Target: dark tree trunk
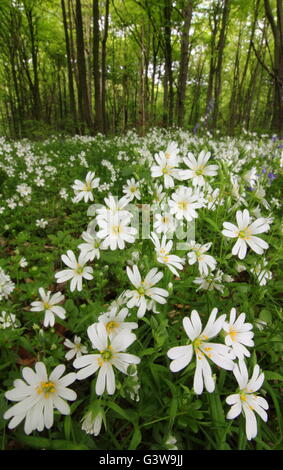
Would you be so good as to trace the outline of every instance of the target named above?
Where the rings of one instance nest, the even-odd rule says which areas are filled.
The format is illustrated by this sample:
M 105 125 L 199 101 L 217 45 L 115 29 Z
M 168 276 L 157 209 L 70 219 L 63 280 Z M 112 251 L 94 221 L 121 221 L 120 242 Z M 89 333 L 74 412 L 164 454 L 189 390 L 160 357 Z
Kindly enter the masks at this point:
M 193 6 L 193 0 L 186 0 L 183 10 L 182 14 L 184 21 L 181 38 L 181 49 L 180 62 L 178 82 L 177 91 L 177 101 L 176 106 L 177 122 L 178 126 L 182 127 L 184 122 L 185 109 L 185 105 L 186 85 L 188 72 L 189 54 L 189 32 L 192 18 Z
M 219 111 L 219 103 L 222 85 L 222 72 L 223 56 L 226 40 L 228 22 L 229 16 L 230 4 L 230 0 L 224 0 L 224 4 L 223 8 L 221 26 L 219 41 L 217 47 L 217 59 L 215 73 L 214 96 L 213 122 L 213 127 L 215 128 L 217 127 L 217 123 Z
M 61 0 L 62 13 L 63 17 L 63 21 L 65 37 L 66 49 L 67 58 L 68 78 L 69 95 L 70 103 L 70 110 L 73 117 L 75 131 L 77 131 L 76 126 L 77 128 L 77 118 L 76 105 L 74 88 L 73 73 L 71 54 L 69 37 L 67 20 L 65 4 L 65 0 Z
M 164 0 L 164 46 L 165 62 L 164 85 L 163 112 L 163 126 L 171 126 L 173 121 L 173 110 L 174 100 L 173 85 L 172 62 L 172 56 L 171 33 L 171 20 L 172 4 L 172 0 Z
M 103 123 L 103 132 L 106 133 L 107 131 L 107 126 L 106 103 L 106 47 L 108 34 L 109 18 L 109 0 L 106 0 L 105 9 L 105 13 L 104 32 L 102 40 L 101 49 L 101 103 Z
M 81 122 L 86 124 L 89 131 L 93 130 L 92 129 L 92 123 L 87 83 L 86 73 L 86 69 L 84 51 L 84 40 L 83 27 L 81 7 L 81 0 L 76 0 L 76 28 L 77 50 L 78 79 L 78 96 L 80 116 Z
M 274 93 L 273 115 L 272 126 L 274 130 L 283 136 L 283 7 L 282 0 L 276 0 L 277 23 L 275 20 L 269 0 L 264 0 L 264 3 L 266 16 L 270 24 L 272 30 L 274 41 L 274 62 L 273 69 Z
M 33 7 L 28 5 L 24 3 L 25 12 L 28 24 L 30 38 L 31 44 L 31 50 L 33 69 L 33 81 L 32 85 L 33 99 L 33 116 L 35 120 L 40 120 L 40 96 L 39 87 L 38 64 L 38 42 L 36 26 L 37 19 L 34 14 Z
M 104 131 L 102 110 L 101 99 L 100 73 L 99 47 L 100 34 L 99 27 L 99 0 L 93 0 L 93 63 L 94 85 L 95 107 L 95 126 L 98 131 L 102 133 Z

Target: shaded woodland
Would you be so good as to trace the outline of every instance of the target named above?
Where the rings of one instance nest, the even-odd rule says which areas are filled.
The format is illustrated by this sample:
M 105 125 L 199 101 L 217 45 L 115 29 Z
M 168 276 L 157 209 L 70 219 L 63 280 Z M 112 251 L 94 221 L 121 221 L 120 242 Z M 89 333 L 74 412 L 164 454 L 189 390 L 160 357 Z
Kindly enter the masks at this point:
M 70 134 L 119 134 L 135 127 L 142 136 L 151 126 L 168 127 L 177 126 L 197 132 L 202 128 L 223 134 L 235 135 L 243 130 L 283 134 L 283 0 L 277 0 L 92 0 L 0 0 L 0 134 L 14 138 L 31 137 L 45 137 L 51 133 L 62 132 Z

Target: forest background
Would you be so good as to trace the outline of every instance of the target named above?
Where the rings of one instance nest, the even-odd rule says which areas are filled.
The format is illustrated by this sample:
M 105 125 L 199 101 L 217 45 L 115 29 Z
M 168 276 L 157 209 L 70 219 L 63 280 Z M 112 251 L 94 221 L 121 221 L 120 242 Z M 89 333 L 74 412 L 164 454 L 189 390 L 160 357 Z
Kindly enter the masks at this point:
M 196 132 L 203 126 L 213 133 L 236 135 L 244 129 L 254 132 L 283 134 L 283 4 L 282 0 L 96 0 L 0 0 L 0 134 L 15 138 L 46 138 L 50 133 L 85 134 L 119 134 L 135 127 L 142 136 L 152 126 L 170 127 L 177 126 Z

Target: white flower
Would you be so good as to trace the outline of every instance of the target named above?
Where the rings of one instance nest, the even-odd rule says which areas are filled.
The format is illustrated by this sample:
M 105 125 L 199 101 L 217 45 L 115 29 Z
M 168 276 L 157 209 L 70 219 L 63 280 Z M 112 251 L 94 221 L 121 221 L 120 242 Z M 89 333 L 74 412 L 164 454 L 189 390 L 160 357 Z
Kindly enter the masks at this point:
M 157 260 L 159 263 L 167 265 L 172 273 L 179 277 L 179 274 L 176 268 L 182 270 L 183 270 L 183 266 L 184 260 L 176 255 L 171 255 L 170 250 L 172 249 L 173 241 L 171 240 L 167 241 L 166 236 L 167 235 L 163 235 L 161 244 L 156 234 L 153 231 L 150 238 L 154 244 L 157 257 Z
M 4 270 L 0 267 L 0 302 L 3 298 L 7 299 L 11 292 L 14 290 L 15 286 L 15 285 L 11 280 L 10 276 L 5 274 Z
M 57 279 L 57 283 L 62 283 L 67 281 L 71 279 L 70 290 L 73 291 L 77 288 L 78 292 L 82 290 L 82 278 L 89 280 L 93 279 L 92 273 L 94 268 L 85 266 L 87 260 L 85 256 L 81 253 L 77 261 L 75 256 L 72 250 L 68 250 L 66 255 L 61 256 L 62 260 L 70 269 L 63 270 L 55 274 L 55 278 Z
M 109 195 L 108 198 L 104 198 L 105 205 L 97 209 L 97 216 L 96 218 L 99 225 L 101 220 L 106 221 L 111 221 L 113 218 L 113 216 L 118 216 L 122 218 L 127 217 L 131 218 L 132 215 L 126 208 L 130 202 L 128 197 L 126 196 L 119 199 Z
M 181 185 L 172 195 L 168 203 L 170 207 L 170 213 L 176 216 L 177 219 L 180 220 L 185 217 L 187 221 L 192 221 L 193 219 L 199 217 L 195 209 L 199 208 L 203 206 L 203 200 L 200 201 L 200 198 L 198 194 L 193 192 L 192 188 L 187 188 Z
M 27 262 L 26 258 L 22 257 L 20 261 L 19 262 L 19 266 L 23 268 L 27 267 L 28 266 L 28 262 Z
M 69 199 L 68 198 L 68 194 L 65 188 L 62 188 L 59 193 L 60 197 L 65 200 Z
M 234 366 L 233 360 L 235 357 L 228 346 L 217 343 L 210 342 L 211 339 L 218 335 L 223 326 L 226 315 L 222 315 L 216 320 L 218 309 L 214 308 L 211 313 L 205 328 L 202 331 L 202 325 L 200 317 L 197 311 L 193 310 L 191 314 L 191 318 L 187 317 L 183 318 L 183 326 L 187 335 L 191 342 L 189 345 L 174 347 L 169 350 L 167 354 L 172 361 L 169 368 L 173 372 L 177 372 L 185 368 L 191 361 L 194 353 L 196 357 L 196 368 L 194 378 L 194 390 L 196 394 L 202 394 L 204 386 L 209 393 L 214 391 L 215 387 L 215 383 L 213 379 L 210 365 L 206 358 L 207 357 L 217 365 L 222 368 L 228 370 L 233 370 Z
M 259 319 L 256 319 L 255 322 L 255 326 L 261 331 L 262 331 L 267 327 L 267 323 L 263 320 Z
M 247 172 L 244 176 L 244 180 L 253 188 L 258 179 L 257 170 L 257 169 L 253 167 L 252 169 Z
M 230 178 L 231 184 L 231 193 L 233 197 L 237 200 L 236 205 L 242 204 L 246 206 L 247 206 L 247 203 L 245 199 L 246 194 L 245 191 L 240 188 L 237 177 L 233 175 L 232 174 Z
M 100 252 L 102 240 L 98 238 L 96 233 L 94 234 L 91 233 L 87 231 L 86 231 L 82 233 L 82 238 L 86 243 L 79 244 L 78 247 L 81 251 L 82 255 L 85 256 L 86 260 L 88 261 L 92 261 L 96 258 L 99 259 L 100 257 Z
M 111 302 L 109 309 L 110 310 L 114 308 L 117 310 L 121 308 L 120 307 L 127 303 L 127 300 L 126 291 L 123 291 L 116 299 Z
M 213 190 L 209 185 L 205 199 L 205 204 L 208 209 L 214 211 L 218 205 L 223 205 L 224 202 L 223 199 L 219 199 L 220 190 L 221 189 L 217 188 Z
M 130 299 L 127 304 L 127 307 L 132 308 L 136 305 L 138 308 L 137 317 L 142 318 L 146 311 L 150 309 L 150 302 L 153 300 L 164 305 L 166 302 L 165 298 L 170 294 L 164 289 L 156 287 L 151 287 L 158 283 L 163 277 L 163 273 L 158 271 L 158 269 L 156 268 L 151 269 L 143 281 L 142 281 L 140 273 L 138 268 L 135 264 L 132 270 L 127 266 L 127 274 L 131 282 L 134 286 L 136 290 L 130 290 L 126 291 L 126 294 Z
M 65 370 L 65 365 L 58 365 L 48 377 L 45 365 L 41 362 L 35 363 L 35 371 L 28 367 L 24 367 L 22 371 L 23 379 L 16 379 L 14 382 L 14 388 L 5 393 L 5 397 L 12 401 L 19 402 L 5 412 L 4 419 L 8 419 L 12 418 L 8 426 L 9 429 L 13 429 L 25 419 L 24 429 L 26 434 L 30 434 L 34 430 L 41 431 L 45 428 L 50 429 L 53 424 L 53 409 L 56 408 L 61 414 L 66 415 L 70 414 L 70 409 L 65 400 L 75 400 L 77 397 L 76 393 L 67 387 L 76 380 L 76 373 L 70 373 L 63 377 L 62 376 Z
M 254 197 L 267 209 L 269 210 L 270 209 L 270 205 L 269 204 L 265 198 L 266 191 L 260 186 L 258 186 L 255 191 L 254 193 Z
M 5 329 L 10 327 L 14 328 L 18 328 L 20 326 L 20 322 L 19 321 L 16 317 L 16 315 L 11 313 L 7 313 L 6 311 L 2 311 L 0 318 L 0 329 Z
M 81 343 L 81 338 L 75 335 L 74 340 L 74 342 L 72 342 L 68 339 L 65 340 L 63 344 L 68 348 L 71 349 L 65 355 L 66 360 L 71 360 L 75 357 L 73 356 L 79 357 L 83 354 L 87 354 L 88 350 L 87 351 L 87 347 L 82 344 Z
M 227 415 L 227 419 L 235 419 L 240 413 L 244 414 L 246 421 L 246 431 L 247 439 L 250 440 L 256 437 L 257 433 L 257 421 L 254 411 L 266 422 L 268 418 L 266 411 L 269 407 L 267 401 L 263 398 L 254 393 L 261 388 L 264 380 L 264 374 L 260 372 L 259 366 L 255 364 L 251 379 L 249 380 L 247 367 L 244 361 L 239 361 L 239 365 L 236 365 L 233 371 L 235 377 L 239 385 L 240 390 L 239 393 L 229 395 L 226 399 L 227 404 L 233 405 Z
M 176 158 L 167 158 L 163 151 L 158 153 L 160 154 L 155 154 L 155 159 L 158 165 L 153 165 L 151 168 L 151 175 L 153 178 L 157 177 L 164 176 L 164 188 L 170 188 L 174 187 L 174 178 L 179 178 L 179 174 L 180 170 L 176 167 L 178 163 Z
M 102 422 L 105 418 L 104 411 L 100 408 L 97 410 L 91 410 L 84 416 L 82 424 L 82 430 L 83 430 L 88 434 L 92 435 L 97 436 L 99 435 L 101 430 Z
M 154 191 L 153 202 L 158 205 L 161 203 L 165 195 L 165 193 L 163 191 L 163 187 L 164 186 L 155 184 L 154 189 Z
M 174 232 L 175 230 L 175 224 L 174 217 L 168 212 L 166 212 L 161 215 L 162 214 L 155 214 L 155 218 L 156 220 L 153 225 L 153 226 L 157 233 L 162 233 L 166 234 L 168 232 Z
M 22 183 L 16 187 L 16 191 L 19 192 L 22 197 L 24 197 L 30 195 L 32 191 L 32 188 L 25 183 Z
M 113 366 L 126 375 L 129 364 L 140 364 L 140 357 L 130 354 L 124 352 L 135 340 L 136 336 L 127 330 L 123 330 L 110 340 L 105 327 L 103 323 L 96 323 L 88 327 L 87 332 L 94 349 L 98 349 L 99 354 L 88 354 L 76 359 L 73 364 L 76 369 L 82 369 L 77 374 L 77 378 L 80 380 L 84 379 L 95 373 L 99 369 L 96 385 L 96 391 L 97 395 L 102 395 L 106 389 L 109 395 L 114 394 L 116 387 Z
M 139 200 L 141 197 L 141 195 L 139 189 L 139 183 L 134 180 L 136 179 L 132 178 L 128 180 L 127 181 L 127 185 L 124 185 L 123 188 L 123 193 L 130 199 L 128 200 L 132 200 L 135 198 Z
M 50 291 L 45 292 L 44 288 L 39 288 L 39 293 L 41 297 L 42 301 L 36 301 L 31 303 L 31 311 L 39 312 L 40 311 L 45 311 L 44 324 L 45 327 L 53 327 L 55 323 L 55 316 L 57 315 L 60 319 L 65 319 L 65 309 L 57 304 L 63 301 L 65 297 L 60 292 L 56 292 L 53 296 Z
M 211 291 L 212 290 L 217 290 L 223 293 L 224 289 L 223 281 L 229 282 L 233 282 L 233 278 L 229 276 L 224 274 L 222 270 L 217 270 L 216 273 L 210 273 L 206 276 L 198 277 L 193 281 L 195 284 L 199 284 L 197 291 L 202 289 Z
M 251 273 L 255 275 L 258 281 L 260 286 L 266 285 L 267 281 L 271 279 L 272 279 L 272 272 L 265 269 L 263 268 L 269 263 L 265 260 L 262 260 L 262 262 L 258 264 L 251 268 L 250 269 Z
M 187 253 L 189 264 L 191 265 L 198 262 L 199 271 L 202 276 L 206 276 L 209 274 L 209 270 L 213 271 L 216 267 L 217 262 L 216 262 L 215 258 L 210 255 L 204 254 L 211 248 L 211 243 L 209 243 L 202 245 L 196 243 L 193 240 L 190 245 L 190 249 L 191 251 Z
M 36 222 L 36 226 L 43 229 L 48 225 L 48 221 L 47 221 L 43 219 L 37 219 Z
M 103 323 L 110 338 L 111 339 L 117 334 L 121 331 L 126 329 L 130 330 L 138 328 L 138 324 L 134 322 L 130 322 L 124 321 L 128 314 L 128 308 L 122 308 L 119 312 L 116 307 L 112 307 L 109 311 L 99 316 L 98 319 L 99 322 Z
M 166 441 L 165 443 L 166 449 L 171 450 L 178 450 L 178 448 L 175 444 L 177 443 L 177 440 L 173 435 L 169 435 L 169 436 Z
M 79 180 L 75 180 L 75 184 L 72 186 L 74 190 L 75 194 L 75 196 L 73 200 L 75 203 L 81 201 L 83 198 L 86 203 L 89 199 L 91 201 L 95 200 L 93 198 L 92 189 L 97 188 L 99 184 L 100 178 L 95 178 L 95 172 L 88 171 L 85 182 L 83 182 Z
M 177 166 L 179 162 L 179 156 L 178 158 L 179 151 L 178 144 L 175 142 L 170 142 L 167 146 L 167 147 L 164 153 L 162 152 L 158 152 L 163 155 L 164 155 L 168 163 L 168 164 L 172 165 Z
M 247 249 L 247 245 L 254 251 L 258 254 L 262 254 L 269 246 L 265 241 L 258 237 L 254 236 L 254 235 L 268 231 L 270 227 L 265 218 L 260 218 L 256 220 L 250 224 L 250 218 L 249 211 L 246 209 L 243 211 L 238 210 L 236 214 L 237 226 L 228 222 L 223 222 L 224 230 L 221 231 L 223 235 L 230 238 L 238 238 L 232 250 L 232 255 L 238 255 L 239 259 L 244 259 L 246 255 Z
M 190 151 L 187 155 L 183 160 L 186 165 L 188 166 L 189 170 L 181 170 L 182 180 L 192 179 L 192 184 L 195 186 L 203 186 L 205 183 L 205 176 L 216 176 L 218 169 L 218 165 L 206 165 L 211 155 L 210 152 L 201 151 L 198 157 L 197 161 L 194 156 Z
M 98 222 L 101 229 L 97 232 L 97 236 L 102 239 L 104 239 L 101 245 L 103 249 L 110 247 L 111 250 L 121 249 L 125 249 L 125 241 L 131 243 L 135 242 L 135 236 L 137 233 L 137 229 L 129 226 L 131 220 L 131 216 L 121 216 L 117 213 L 112 215 L 109 220 L 101 219 Z
M 254 333 L 250 331 L 254 327 L 249 323 L 245 323 L 245 313 L 241 313 L 236 320 L 236 309 L 232 308 L 230 312 L 230 317 L 229 321 L 224 321 L 223 329 L 226 334 L 225 339 L 225 344 L 231 347 L 236 356 L 240 359 L 244 359 L 244 356 L 250 357 L 250 353 L 245 346 L 254 346 L 254 343 L 252 339 L 254 335 Z

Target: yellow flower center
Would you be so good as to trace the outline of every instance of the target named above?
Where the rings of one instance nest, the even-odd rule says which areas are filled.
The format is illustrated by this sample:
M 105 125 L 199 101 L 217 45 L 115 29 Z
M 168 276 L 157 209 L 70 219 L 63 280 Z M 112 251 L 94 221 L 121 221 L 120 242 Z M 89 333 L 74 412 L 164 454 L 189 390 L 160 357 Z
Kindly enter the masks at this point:
M 201 359 L 204 354 L 200 349 L 203 343 L 203 341 L 207 340 L 209 338 L 205 335 L 203 335 L 201 336 L 196 338 L 192 343 L 193 346 L 195 350 L 196 356 L 197 354 L 198 359 Z M 212 355 L 208 352 L 213 349 L 209 347 L 205 347 L 204 350 L 209 358 Z
M 135 192 L 137 188 L 134 186 L 133 185 L 130 189 L 130 192 L 134 193 Z
M 105 363 L 103 362 L 109 362 L 113 356 L 112 348 L 110 345 L 108 348 L 102 351 L 100 351 L 101 356 L 102 357 L 98 358 L 98 363 L 100 367 Z
M 169 221 L 170 220 L 166 217 L 165 216 L 162 220 L 164 224 L 167 224 Z
M 115 234 L 119 234 L 121 230 L 121 228 L 118 224 L 118 226 L 113 226 L 112 229 L 112 233 Z
M 172 156 L 171 155 L 169 152 L 165 152 L 165 158 L 168 159 Z
M 232 341 L 236 341 L 237 332 L 234 330 L 232 329 L 234 328 L 230 328 L 229 334 L 232 340 Z
M 41 382 L 39 386 L 37 388 L 37 393 L 40 394 L 44 393 L 44 398 L 48 398 L 50 394 L 56 392 L 55 384 L 53 382 L 49 381 L 47 382 Z
M 143 288 L 142 286 L 137 289 L 137 290 L 140 295 L 144 295 L 145 293 L 145 291 L 144 286 Z
M 86 183 L 83 188 L 83 191 L 87 192 L 92 190 L 92 189 L 89 183 Z
M 78 274 L 82 274 L 83 272 L 83 268 L 79 263 L 77 266 L 76 273 Z
M 43 305 L 45 310 L 47 310 L 51 308 L 51 305 L 47 303 L 49 302 L 44 302 L 44 304 Z
M 108 333 L 109 334 L 118 327 L 119 327 L 119 323 L 114 321 L 109 321 L 106 325 L 106 329 Z
M 247 400 L 246 395 L 243 391 L 242 393 L 241 391 L 240 396 L 241 401 L 242 401 L 246 402 Z
M 199 176 L 203 175 L 204 167 L 202 166 L 198 168 L 195 172 L 196 175 Z
M 187 210 L 188 204 L 188 202 L 186 201 L 182 201 L 184 202 L 179 202 L 178 205 L 179 209 L 183 210 Z
M 250 238 L 252 234 L 252 233 L 247 226 L 246 228 L 239 231 L 238 233 L 238 237 L 244 239 L 250 239 Z

